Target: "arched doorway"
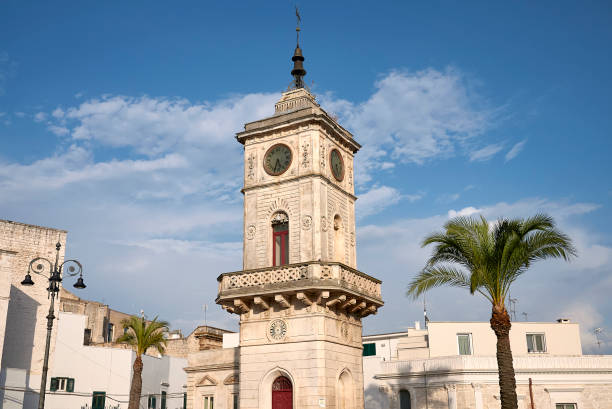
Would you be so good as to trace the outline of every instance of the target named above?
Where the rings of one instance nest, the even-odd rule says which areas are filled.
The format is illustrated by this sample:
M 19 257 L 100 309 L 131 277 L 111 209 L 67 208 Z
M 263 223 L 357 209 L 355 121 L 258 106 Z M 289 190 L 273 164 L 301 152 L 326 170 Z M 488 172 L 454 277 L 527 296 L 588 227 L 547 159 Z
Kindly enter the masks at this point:
M 409 391 L 403 389 L 399 391 L 400 405 L 400 409 L 411 409 L 411 397 Z
M 293 396 L 292 385 L 291 381 L 287 377 L 283 376 L 278 376 L 274 381 L 272 385 L 272 409 L 292 409 Z

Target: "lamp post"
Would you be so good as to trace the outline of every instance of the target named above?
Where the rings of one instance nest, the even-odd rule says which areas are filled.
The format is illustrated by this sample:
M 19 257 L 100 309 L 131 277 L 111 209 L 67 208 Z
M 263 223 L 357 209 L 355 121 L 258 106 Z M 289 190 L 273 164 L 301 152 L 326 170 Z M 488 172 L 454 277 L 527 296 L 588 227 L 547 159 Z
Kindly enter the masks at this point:
M 47 329 L 45 350 L 41 381 L 39 401 L 38 409 L 44 409 L 48 367 L 49 353 L 53 323 L 55 318 L 54 311 L 54 300 L 60 289 L 63 273 L 67 274 L 72 277 L 78 275 L 79 277 L 73 287 L 79 289 L 83 289 L 87 286 L 83 283 L 82 266 L 77 260 L 69 260 L 59 263 L 59 255 L 61 247 L 61 243 L 56 243 L 56 255 L 54 263 L 43 257 L 38 257 L 30 261 L 28 269 L 24 279 L 20 284 L 26 286 L 33 286 L 34 282 L 30 273 L 35 273 L 47 278 L 49 285 L 47 289 L 51 301 L 49 311 L 47 317 Z M 43 273 L 46 271 L 44 263 L 45 261 L 49 266 L 50 275 L 48 277 Z M 63 267 L 67 265 L 67 272 Z

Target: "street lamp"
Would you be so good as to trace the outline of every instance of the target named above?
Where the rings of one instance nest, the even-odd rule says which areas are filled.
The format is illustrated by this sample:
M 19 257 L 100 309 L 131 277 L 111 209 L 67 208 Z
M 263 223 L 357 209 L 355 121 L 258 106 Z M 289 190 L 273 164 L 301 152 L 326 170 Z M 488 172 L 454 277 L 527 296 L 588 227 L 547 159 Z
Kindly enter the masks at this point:
M 51 300 L 49 311 L 47 317 L 47 330 L 45 350 L 38 409 L 44 409 L 46 385 L 47 380 L 49 353 L 54 316 L 54 299 L 59 291 L 63 273 L 67 274 L 72 277 L 79 276 L 73 287 L 80 289 L 87 288 L 83 281 L 82 270 L 82 265 L 76 260 L 66 260 L 60 264 L 59 261 L 59 253 L 62 245 L 58 242 L 56 245 L 56 251 L 55 264 L 43 257 L 38 257 L 30 261 L 28 269 L 24 279 L 20 284 L 26 286 L 33 286 L 34 282 L 30 273 L 35 273 L 47 278 L 49 283 L 47 290 Z M 44 262 L 48 263 L 50 274 L 48 278 L 44 273 L 46 271 Z M 65 265 L 68 269 L 63 269 Z

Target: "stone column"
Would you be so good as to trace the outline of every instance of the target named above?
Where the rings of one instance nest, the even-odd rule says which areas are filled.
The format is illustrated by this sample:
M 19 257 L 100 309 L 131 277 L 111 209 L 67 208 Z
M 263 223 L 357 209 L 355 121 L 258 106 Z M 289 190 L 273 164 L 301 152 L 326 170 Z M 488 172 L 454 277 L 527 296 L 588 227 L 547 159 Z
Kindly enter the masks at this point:
M 448 396 L 448 408 L 451 409 L 457 409 L 456 384 L 447 384 L 446 383 L 445 388 L 447 390 Z
M 478 384 L 472 383 L 472 386 L 474 390 L 475 405 L 475 409 L 483 409 L 482 384 Z

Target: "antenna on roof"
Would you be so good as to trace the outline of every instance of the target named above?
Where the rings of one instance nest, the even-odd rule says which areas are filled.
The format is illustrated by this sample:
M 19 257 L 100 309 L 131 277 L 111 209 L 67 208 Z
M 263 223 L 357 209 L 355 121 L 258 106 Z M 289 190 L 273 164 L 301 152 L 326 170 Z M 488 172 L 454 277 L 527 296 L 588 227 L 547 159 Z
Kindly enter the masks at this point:
M 203 304 L 204 316 L 204 325 L 207 326 L 207 304 Z
M 600 350 L 601 346 L 601 342 L 600 335 L 603 331 L 603 329 L 599 327 L 593 330 L 597 341 L 598 347 Z
M 528 314 L 526 312 L 522 312 L 523 317 L 524 315 L 524 320 L 527 321 L 528 321 Z
M 426 303 L 426 299 L 424 294 L 423 299 L 423 304 L 424 318 L 425 328 L 427 328 L 428 327 L 429 319 L 427 315 Z
M 518 299 L 514 298 L 513 299 L 509 293 L 509 298 L 508 298 L 510 310 L 510 313 L 512 320 L 516 321 L 516 301 L 517 303 Z

